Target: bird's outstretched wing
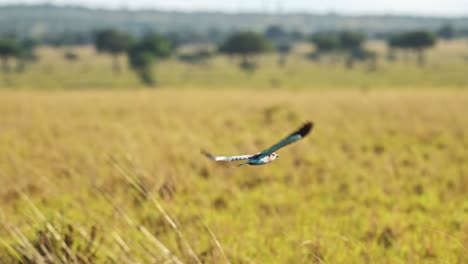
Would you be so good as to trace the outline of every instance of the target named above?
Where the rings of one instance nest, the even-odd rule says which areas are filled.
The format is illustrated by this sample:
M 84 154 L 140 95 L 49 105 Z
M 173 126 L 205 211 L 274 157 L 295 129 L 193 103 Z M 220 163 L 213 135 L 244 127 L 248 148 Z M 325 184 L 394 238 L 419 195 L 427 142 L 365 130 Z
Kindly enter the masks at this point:
M 202 149 L 202 154 L 211 159 L 217 161 L 225 161 L 229 162 L 233 161 L 244 160 L 248 159 L 254 156 L 255 155 L 247 155 L 229 156 L 217 156 L 213 155 L 210 153 L 203 150 Z
M 285 146 L 295 142 L 300 139 L 304 137 L 310 132 L 313 127 L 313 123 L 311 122 L 306 122 L 303 126 L 296 131 L 291 134 L 280 141 L 276 144 L 261 152 L 255 155 L 255 157 L 262 157 L 267 156 L 271 154 L 281 148 Z

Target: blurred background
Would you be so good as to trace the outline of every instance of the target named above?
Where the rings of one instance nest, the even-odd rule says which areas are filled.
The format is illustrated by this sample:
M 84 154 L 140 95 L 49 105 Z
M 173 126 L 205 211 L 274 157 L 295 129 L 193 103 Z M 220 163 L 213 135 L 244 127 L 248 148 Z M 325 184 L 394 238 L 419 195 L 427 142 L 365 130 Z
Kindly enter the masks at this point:
M 110 0 L 0 1 L 0 199 L 0 263 L 468 263 L 468 0 L 399 1 L 336 0 L 328 1 L 277 0 L 189 1 Z M 257 153 L 299 128 L 307 120 L 315 122 L 314 129 L 306 138 L 277 152 L 282 157 L 265 166 L 232 168 L 235 164 L 219 164 L 199 154 L 202 148 L 220 156 Z
M 306 1 L 230 1 L 219 3 L 212 1 L 174 1 L 163 3 L 140 1 L 106 1 L 98 3 L 91 1 L 53 1 L 46 3 L 38 1 L 0 1 L 0 53 L 2 64 L 1 88 L 18 89 L 55 89 L 165 87 L 201 87 L 219 89 L 227 87 L 286 88 L 304 88 L 357 87 L 361 88 L 422 86 L 426 87 L 467 86 L 464 74 L 468 60 L 467 48 L 468 20 L 465 15 L 467 1 L 411 1 L 380 1 L 375 3 L 370 1 L 313 3 Z M 426 74 L 428 67 L 437 67 L 433 74 Z

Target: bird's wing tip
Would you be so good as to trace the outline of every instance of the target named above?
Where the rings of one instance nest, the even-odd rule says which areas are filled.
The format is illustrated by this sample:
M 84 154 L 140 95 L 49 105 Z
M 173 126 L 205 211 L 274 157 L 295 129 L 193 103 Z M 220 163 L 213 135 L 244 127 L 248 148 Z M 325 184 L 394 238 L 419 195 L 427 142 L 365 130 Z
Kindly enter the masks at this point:
M 311 131 L 314 126 L 314 123 L 310 121 L 306 121 L 308 122 L 305 122 L 303 126 L 297 131 L 297 135 L 298 134 L 302 137 L 304 137 Z

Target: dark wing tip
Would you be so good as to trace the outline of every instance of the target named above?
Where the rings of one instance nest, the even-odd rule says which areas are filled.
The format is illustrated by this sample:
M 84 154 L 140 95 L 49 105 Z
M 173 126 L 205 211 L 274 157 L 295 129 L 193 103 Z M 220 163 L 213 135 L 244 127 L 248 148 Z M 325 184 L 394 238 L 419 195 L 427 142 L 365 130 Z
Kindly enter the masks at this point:
M 308 121 L 297 131 L 292 134 L 295 135 L 297 134 L 301 136 L 301 137 L 305 137 L 312 129 L 314 125 L 315 124 L 309 121 Z

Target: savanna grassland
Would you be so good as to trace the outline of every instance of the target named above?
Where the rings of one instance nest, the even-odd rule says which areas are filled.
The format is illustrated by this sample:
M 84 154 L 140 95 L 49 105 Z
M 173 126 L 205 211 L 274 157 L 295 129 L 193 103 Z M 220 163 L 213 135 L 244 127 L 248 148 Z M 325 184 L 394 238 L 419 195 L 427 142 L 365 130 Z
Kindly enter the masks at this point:
M 399 61 L 390 64 L 383 59 L 385 50 L 377 44 L 373 48 L 382 53 L 377 70 L 369 70 L 365 63 L 348 70 L 340 63 L 314 63 L 293 55 L 284 70 L 276 65 L 276 57 L 263 57 L 259 70 L 250 74 L 243 73 L 226 58 L 215 58 L 205 67 L 186 65 L 174 60 L 156 65 L 159 88 L 145 90 L 132 73 L 125 68 L 118 76 L 112 73 L 110 59 L 89 49 L 79 49 L 80 61 L 70 62 L 62 58 L 63 50 L 42 49 L 40 53 L 44 58 L 21 73 L 0 74 L 0 201 L 0 263 L 381 263 L 468 263 L 468 95 L 468 65 L 464 57 L 466 42 L 440 43 L 429 55 L 427 65 L 419 68 L 408 53 Z M 279 151 L 280 158 L 267 166 L 231 168 L 234 164 L 218 164 L 200 155 L 203 148 L 218 154 L 249 154 L 269 146 L 298 127 L 306 120 L 315 121 L 315 128 L 306 139 Z
M 0 101 L 0 170 L 2 207 L 0 237 L 2 262 L 37 258 L 41 255 L 58 261 L 97 262 L 172 262 L 293 263 L 323 262 L 328 263 L 465 263 L 468 259 L 468 151 L 468 93 L 464 91 L 408 92 L 275 92 L 142 91 L 132 92 L 81 91 L 75 92 L 3 92 Z M 205 148 L 218 153 L 252 153 L 274 142 L 301 124 L 305 119 L 316 122 L 315 130 L 303 141 L 280 151 L 281 157 L 269 166 L 232 169 L 206 160 L 198 151 Z

